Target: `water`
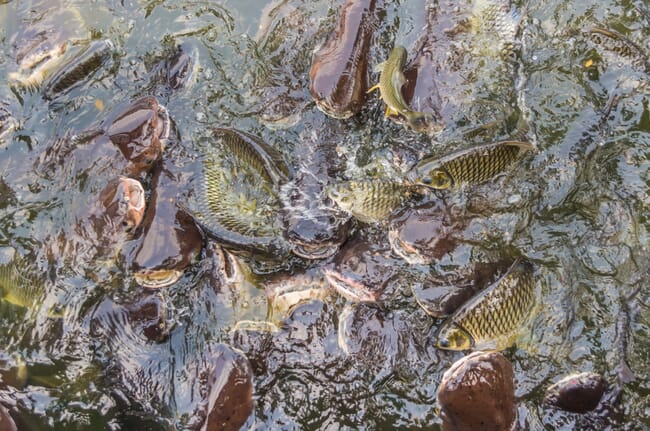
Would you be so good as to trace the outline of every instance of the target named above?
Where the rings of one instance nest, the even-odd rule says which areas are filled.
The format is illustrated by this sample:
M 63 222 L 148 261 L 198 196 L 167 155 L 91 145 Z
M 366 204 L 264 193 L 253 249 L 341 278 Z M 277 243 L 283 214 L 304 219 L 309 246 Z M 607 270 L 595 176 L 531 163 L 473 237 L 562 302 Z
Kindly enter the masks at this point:
M 31 257 L 44 285 L 28 309 L 0 302 L 0 403 L 14 407 L 26 429 L 179 429 L 190 423 L 202 395 L 200 382 L 211 356 L 223 342 L 244 350 L 254 370 L 255 409 L 243 429 L 438 429 L 435 393 L 443 371 L 462 354 L 435 350 L 432 338 L 440 321 L 427 316 L 409 295 L 408 275 L 394 283 L 395 294 L 380 306 L 350 305 L 337 295 L 300 305 L 271 338 L 230 331 L 240 319 L 265 320 L 268 312 L 264 284 L 274 274 L 253 276 L 229 284 L 216 275 L 220 260 L 207 249 L 177 283 L 155 295 L 136 286 L 123 259 L 138 241 L 127 237 L 114 253 L 101 252 L 74 228 L 102 186 L 122 171 L 114 164 L 67 159 L 47 174 L 37 170 L 39 157 L 57 138 L 97 127 L 111 110 L 142 95 L 153 94 L 168 110 L 181 137 L 170 142 L 162 157 L 182 181 L 178 200 L 192 200 L 199 151 L 209 139 L 211 127 L 234 127 L 261 136 L 296 167 L 306 158 L 305 137 L 332 122 L 315 109 L 307 90 L 310 54 L 334 26 L 335 10 L 341 2 L 287 1 L 281 14 L 260 30 L 264 1 L 251 0 L 238 2 L 61 2 L 59 10 L 77 10 L 80 23 L 69 39 L 110 39 L 116 48 L 114 57 L 85 83 L 50 104 L 36 91 L 10 88 L 2 78 L 0 99 L 19 126 L 0 140 L 0 241 L 4 257 L 14 252 Z M 650 427 L 650 313 L 648 309 L 650 205 L 650 99 L 648 71 L 614 52 L 599 50 L 579 31 L 595 26 L 616 30 L 650 53 L 650 14 L 644 1 L 547 1 L 518 3 L 524 14 L 514 99 L 531 129 L 526 136 L 539 148 L 508 176 L 448 198 L 468 219 L 453 259 L 432 266 L 453 265 L 515 253 L 534 262 L 542 306 L 526 342 L 505 352 L 516 370 L 519 423 L 525 429 L 646 429 Z M 436 144 L 382 119 L 383 106 L 372 96 L 361 114 L 343 124 L 346 131 L 334 144 L 341 157 L 331 174 L 336 177 L 397 176 L 407 162 L 425 153 L 451 150 L 453 139 Z M 605 420 L 546 411 L 539 405 L 546 387 L 570 372 L 595 370 L 614 385 L 625 363 L 636 378 L 624 384 L 618 409 Z M 424 25 L 423 0 L 388 4 L 369 57 L 371 66 L 385 58 L 394 42 L 412 47 Z M 9 1 L 0 5 L 0 76 L 7 77 L 16 69 L 12 46 L 14 36 L 52 4 Z M 178 43 L 189 43 L 198 61 L 189 86 L 173 93 L 152 84 L 151 67 L 171 54 Z M 384 231 L 379 227 L 363 229 L 362 240 L 372 243 L 383 242 Z M 342 349 L 338 341 L 339 320 L 355 330 Z M 297 262 L 294 272 L 317 271 L 319 263 Z M 491 82 L 478 74 L 478 83 Z

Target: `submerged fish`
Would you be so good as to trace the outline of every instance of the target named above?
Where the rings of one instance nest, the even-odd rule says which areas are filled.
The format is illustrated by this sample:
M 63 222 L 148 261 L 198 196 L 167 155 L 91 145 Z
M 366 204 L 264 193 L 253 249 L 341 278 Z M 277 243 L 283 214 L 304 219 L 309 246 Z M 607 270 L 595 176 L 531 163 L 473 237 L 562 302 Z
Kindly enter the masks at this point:
M 413 183 L 436 189 L 447 189 L 459 186 L 464 183 L 475 184 L 486 182 L 505 169 L 516 160 L 520 153 L 535 148 L 532 144 L 520 141 L 503 141 L 487 144 L 459 151 L 440 158 L 428 157 L 417 163 L 407 174 L 407 179 Z
M 437 336 L 436 347 L 443 349 L 452 350 L 491 349 L 502 350 L 510 345 L 513 337 L 517 334 L 533 310 L 535 302 L 535 285 L 532 272 L 532 265 L 526 261 L 517 259 L 508 270 L 506 274 L 463 305 L 440 326 Z
M 632 41 L 628 38 L 616 32 L 606 29 L 598 27 L 588 29 L 587 34 L 592 42 L 601 47 L 605 50 L 613 52 L 626 59 L 631 62 L 632 66 L 650 73 L 650 57 L 646 51 L 640 46 Z
M 236 157 L 242 165 L 248 166 L 253 169 L 262 176 L 267 181 L 273 184 L 276 190 L 280 185 L 288 181 L 289 171 L 280 153 L 257 137 L 235 129 L 219 128 L 214 130 L 218 144 L 224 152 L 229 153 Z
M 476 0 L 473 5 L 471 19 L 472 30 L 482 39 L 489 44 L 486 48 L 493 53 L 496 53 L 504 57 L 509 57 L 513 53 L 515 40 L 519 31 L 522 14 L 515 8 L 511 6 L 510 1 L 506 0 Z M 484 55 L 489 55 L 490 52 L 484 52 Z
M 206 233 L 224 245 L 234 248 L 270 255 L 280 258 L 285 255 L 286 248 L 277 220 L 280 203 L 278 193 L 281 183 L 286 180 L 288 171 L 278 154 L 267 145 L 258 139 L 239 131 L 228 129 L 217 129 L 221 152 L 206 157 L 203 163 L 203 173 L 200 180 L 196 211 L 189 211 Z
M 70 46 L 81 40 L 85 40 L 88 36 L 86 31 L 87 27 L 78 9 L 73 7 L 63 7 L 53 5 L 57 2 L 44 2 L 38 5 L 32 4 L 31 8 L 37 12 L 21 18 L 19 29 L 11 38 L 11 54 L 15 59 L 18 70 L 9 73 L 7 77 L 10 85 L 31 90 L 36 88 L 60 65 L 64 55 Z
M 18 128 L 18 122 L 4 104 L 5 103 L 0 103 L 0 141 L 4 139 L 5 136 L 9 134 L 17 128 Z
M 5 301 L 19 307 L 30 308 L 37 302 L 43 293 L 44 284 L 43 280 L 40 280 L 34 267 L 25 257 L 16 256 L 9 262 L 0 264 L 0 300 Z
M 341 208 L 350 213 L 359 220 L 366 223 L 372 223 L 384 220 L 404 202 L 415 190 L 414 186 L 390 181 L 378 180 L 369 180 L 365 181 L 346 181 L 330 185 L 326 190 L 329 197 Z
M 76 55 L 64 64 L 54 73 L 50 76 L 43 88 L 42 93 L 45 98 L 51 100 L 87 79 L 106 62 L 114 48 L 111 40 L 96 41 L 87 46 L 83 51 Z
M 426 130 L 428 127 L 429 120 L 426 113 L 414 111 L 407 105 L 402 94 L 402 88 L 407 81 L 403 73 L 407 57 L 406 49 L 400 45 L 394 47 L 388 59 L 376 67 L 381 72 L 378 84 L 370 88 L 368 92 L 379 89 L 381 99 L 387 104 L 386 116 L 394 118 L 399 120 L 403 118 L 408 126 L 417 131 Z

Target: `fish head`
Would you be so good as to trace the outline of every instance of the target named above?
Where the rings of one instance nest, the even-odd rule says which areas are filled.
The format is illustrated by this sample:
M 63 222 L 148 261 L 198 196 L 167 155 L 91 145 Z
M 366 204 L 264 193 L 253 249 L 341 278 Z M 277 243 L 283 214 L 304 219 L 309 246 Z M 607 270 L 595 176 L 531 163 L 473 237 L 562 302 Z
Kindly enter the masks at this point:
M 439 168 L 424 171 L 420 170 L 415 170 L 413 174 L 410 178 L 414 183 L 426 186 L 427 187 L 441 190 L 445 190 L 453 187 L 454 183 L 453 179 L 446 170 Z
M 331 185 L 327 187 L 326 192 L 327 196 L 333 201 L 342 209 L 349 212 L 352 208 L 354 204 L 355 200 L 354 191 L 349 183 L 342 182 L 335 185 Z
M 121 226 L 127 231 L 137 228 L 143 220 L 146 204 L 144 190 L 140 182 L 134 179 L 125 177 L 120 177 L 108 183 L 108 184 L 100 193 L 99 200 L 101 204 L 104 216 L 111 220 L 112 224 Z
M 451 325 L 443 325 L 437 336 L 436 347 L 447 350 L 462 351 L 471 349 L 473 345 L 473 341 L 471 335 L 463 329 L 453 324 Z

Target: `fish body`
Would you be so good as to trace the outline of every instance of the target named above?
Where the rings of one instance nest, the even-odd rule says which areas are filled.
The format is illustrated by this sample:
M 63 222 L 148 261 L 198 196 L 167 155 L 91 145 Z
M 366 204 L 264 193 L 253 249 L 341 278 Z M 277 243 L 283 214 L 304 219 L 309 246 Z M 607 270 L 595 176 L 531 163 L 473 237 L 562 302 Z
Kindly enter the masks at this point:
M 413 111 L 405 101 L 402 92 L 402 87 L 407 83 L 403 71 L 406 63 L 407 55 L 406 49 L 402 46 L 397 45 L 393 49 L 388 59 L 376 67 L 381 70 L 379 83 L 368 90 L 369 92 L 379 88 L 381 98 L 387 106 L 386 115 L 395 118 L 404 118 L 407 125 L 417 131 L 426 127 L 427 119 L 427 115 L 422 112 Z
M 436 344 L 438 348 L 450 350 L 491 349 L 501 350 L 509 346 L 513 339 L 532 312 L 535 302 L 535 286 L 532 272 L 532 265 L 524 260 L 519 259 L 514 262 L 505 275 L 489 286 L 462 306 L 442 324 L 438 332 Z
M 0 300 L 5 301 L 16 306 L 24 308 L 29 308 L 38 302 L 44 291 L 44 282 L 37 277 L 36 269 L 32 267 L 25 258 L 19 257 L 14 257 L 11 261 L 0 265 Z
M 195 259 L 201 251 L 203 240 L 201 233 L 192 219 L 176 205 L 176 200 L 183 191 L 178 186 L 183 183 L 178 181 L 172 170 L 163 162 L 156 165 L 151 183 L 151 190 L 148 207 L 137 240 L 138 244 L 134 251 L 134 256 L 131 265 L 136 282 L 145 288 L 154 289 L 167 286 L 174 283 L 182 276 L 184 271 Z
M 54 73 L 50 76 L 43 88 L 42 93 L 45 98 L 51 100 L 87 79 L 107 61 L 114 48 L 113 43 L 109 40 L 94 41 L 80 53 L 72 58 L 64 64 Z
M 219 128 L 216 132 L 221 152 L 208 155 L 203 162 L 203 172 L 200 179 L 196 209 L 188 211 L 207 234 L 229 248 L 270 255 L 280 258 L 286 255 L 286 245 L 282 238 L 281 230 L 276 222 L 279 206 L 278 189 L 287 177 L 288 171 L 277 153 L 259 139 L 239 131 Z
M 330 185 L 327 189 L 327 194 L 339 207 L 348 212 L 361 221 L 367 223 L 372 223 L 386 220 L 411 194 L 414 190 L 413 186 L 390 181 L 376 180 L 369 180 L 365 181 L 347 181 Z
M 535 147 L 531 143 L 520 141 L 501 141 L 482 145 L 459 151 L 440 158 L 428 157 L 417 163 L 407 174 L 407 179 L 412 183 L 436 189 L 449 189 L 465 184 L 479 184 L 487 181 L 503 171 L 518 158 L 521 152 L 531 150 Z
M 630 61 L 633 66 L 650 74 L 650 57 L 646 51 L 640 46 L 621 34 L 601 27 L 592 27 L 586 32 L 592 42 L 607 51 L 615 52 L 619 56 Z
M 295 153 L 301 155 L 291 182 L 283 186 L 281 191 L 283 232 L 286 239 L 290 244 L 293 253 L 306 259 L 322 259 L 332 256 L 347 239 L 352 225 L 350 215 L 331 203 L 325 192 L 326 187 L 336 175 L 340 168 L 340 160 L 332 143 L 339 139 L 347 133 L 342 123 L 325 117 L 323 123 L 317 123 L 315 127 L 301 135 L 294 149 Z
M 289 171 L 281 155 L 274 149 L 259 138 L 250 134 L 235 129 L 219 128 L 215 130 L 215 136 L 219 145 L 223 151 L 231 154 L 239 160 L 239 162 L 253 169 L 276 187 L 288 181 Z
M 347 118 L 359 112 L 363 106 L 368 85 L 367 71 L 368 67 L 368 53 L 373 31 L 377 24 L 376 1 L 372 0 L 347 0 L 342 7 L 337 28 L 328 36 L 327 40 L 314 54 L 310 71 L 310 92 L 320 110 L 335 118 Z

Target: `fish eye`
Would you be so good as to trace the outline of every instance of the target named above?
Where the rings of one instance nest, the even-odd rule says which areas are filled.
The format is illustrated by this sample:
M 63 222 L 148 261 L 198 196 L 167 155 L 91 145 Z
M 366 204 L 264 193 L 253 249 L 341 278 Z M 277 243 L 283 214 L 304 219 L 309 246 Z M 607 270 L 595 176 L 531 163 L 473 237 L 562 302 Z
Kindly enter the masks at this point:
M 435 171 L 433 175 L 432 176 L 435 180 L 434 188 L 435 187 L 441 189 L 445 189 L 450 187 L 452 182 L 450 177 L 443 171 Z M 433 185 L 433 180 L 432 183 Z
M 440 347 L 445 348 L 446 348 L 450 347 L 450 343 L 448 339 L 444 338 L 445 339 L 441 339 L 439 342 Z
M 421 180 L 422 183 L 428 185 L 432 184 L 433 181 L 431 177 L 423 177 Z

